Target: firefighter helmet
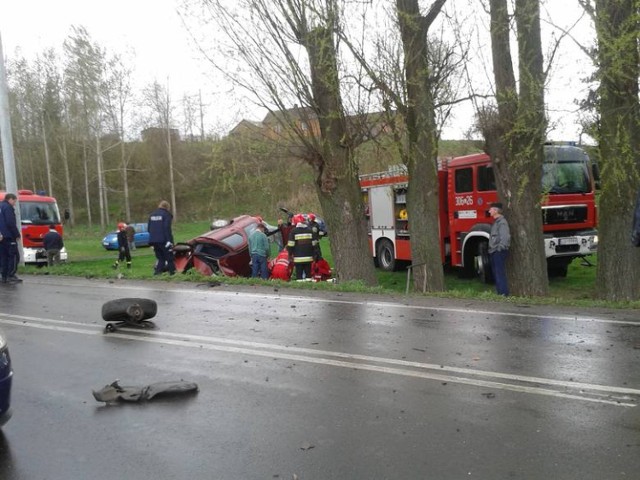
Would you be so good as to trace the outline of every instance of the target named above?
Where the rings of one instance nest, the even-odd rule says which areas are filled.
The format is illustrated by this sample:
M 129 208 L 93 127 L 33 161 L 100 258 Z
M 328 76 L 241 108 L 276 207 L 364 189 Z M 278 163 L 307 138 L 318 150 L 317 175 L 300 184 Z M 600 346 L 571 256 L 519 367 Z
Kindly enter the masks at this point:
M 404 208 L 399 211 L 399 218 L 402 220 L 407 220 L 408 218 L 408 214 L 406 209 Z
M 117 226 L 118 230 L 120 231 L 124 230 L 127 226 L 127 224 L 123 222 L 119 222 Z
M 307 216 L 308 220 L 312 222 L 315 221 L 316 217 L 317 216 L 313 213 L 308 213 Z

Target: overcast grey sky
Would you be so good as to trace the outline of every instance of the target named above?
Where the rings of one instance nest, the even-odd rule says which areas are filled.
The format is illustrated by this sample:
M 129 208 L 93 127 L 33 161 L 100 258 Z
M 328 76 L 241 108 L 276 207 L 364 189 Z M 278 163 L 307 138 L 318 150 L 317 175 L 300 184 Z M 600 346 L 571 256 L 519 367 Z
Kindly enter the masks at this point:
M 120 53 L 130 50 L 135 51 L 135 73 L 138 86 L 157 80 L 170 86 L 176 100 L 185 92 L 196 93 L 201 89 L 208 105 L 208 128 L 226 132 L 243 117 L 259 121 L 265 112 L 252 106 L 245 100 L 241 100 L 243 92 L 233 92 L 217 78 L 213 70 L 200 56 L 176 11 L 179 0 L 112 0 L 105 2 L 82 0 L 5 0 L 0 3 L 0 31 L 6 56 L 13 57 L 16 47 L 27 58 L 49 47 L 60 48 L 65 38 L 70 34 L 72 25 L 84 25 L 93 39 L 113 53 Z M 552 69 L 546 98 L 552 127 L 548 137 L 554 140 L 577 140 L 579 129 L 574 101 L 584 96 L 586 88 L 582 81 L 593 68 L 572 41 L 566 40 L 557 54 L 555 65 Z M 544 20 L 548 13 L 556 24 L 568 29 L 580 16 L 581 10 L 576 0 L 547 0 L 543 5 L 543 38 L 550 43 L 553 29 Z M 468 105 L 456 108 L 453 120 L 443 133 L 443 138 L 460 138 L 473 122 L 473 108 Z M 491 62 L 489 48 L 485 38 L 478 47 L 475 60 L 478 77 L 491 75 L 481 70 Z M 592 35 L 588 21 L 584 21 L 574 32 L 582 42 L 590 42 Z M 488 24 L 485 14 L 478 14 L 476 18 Z M 464 0 L 455 0 L 455 6 L 461 5 Z

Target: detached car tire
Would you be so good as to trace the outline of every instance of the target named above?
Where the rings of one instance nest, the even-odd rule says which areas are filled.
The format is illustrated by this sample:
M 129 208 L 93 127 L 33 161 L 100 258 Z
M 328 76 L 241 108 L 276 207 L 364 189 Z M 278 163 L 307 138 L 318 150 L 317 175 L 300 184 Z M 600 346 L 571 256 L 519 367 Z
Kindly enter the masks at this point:
M 105 321 L 110 322 L 114 322 L 130 320 L 140 321 L 155 317 L 157 310 L 157 303 L 153 300 L 141 298 L 122 298 L 106 302 L 102 307 L 102 316 Z

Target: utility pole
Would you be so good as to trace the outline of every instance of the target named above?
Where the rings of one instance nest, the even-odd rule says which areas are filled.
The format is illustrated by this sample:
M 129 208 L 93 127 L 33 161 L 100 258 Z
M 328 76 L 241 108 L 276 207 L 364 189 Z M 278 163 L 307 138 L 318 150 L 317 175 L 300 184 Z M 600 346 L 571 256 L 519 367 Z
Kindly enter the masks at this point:
M 17 194 L 17 183 L 11 130 L 10 113 L 6 72 L 5 65 L 4 51 L 2 45 L 2 40 L 0 34 L 0 139 L 2 146 L 6 187 L 6 192 L 12 192 Z
M 7 78 L 6 73 L 4 52 L 2 44 L 2 39 L 0 33 L 0 142 L 2 145 L 2 149 L 6 188 L 5 192 L 18 194 L 18 190 L 11 128 Z M 18 200 L 15 207 L 16 221 L 17 225 L 21 226 L 21 220 L 19 200 Z M 22 241 L 18 243 L 21 264 L 24 264 L 23 246 Z

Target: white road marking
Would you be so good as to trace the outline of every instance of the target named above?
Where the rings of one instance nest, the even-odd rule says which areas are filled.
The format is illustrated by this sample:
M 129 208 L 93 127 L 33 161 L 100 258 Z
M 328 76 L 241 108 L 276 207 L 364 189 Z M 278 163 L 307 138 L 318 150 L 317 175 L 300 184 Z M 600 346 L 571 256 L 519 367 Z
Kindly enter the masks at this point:
M 490 372 L 456 367 L 345 353 L 269 344 L 223 338 L 158 331 L 150 332 L 146 331 L 142 334 L 110 333 L 109 336 L 129 340 L 258 356 L 340 367 L 469 385 L 593 402 L 625 407 L 635 407 L 636 403 L 629 402 L 634 399 L 628 395 L 640 396 L 640 389 L 627 388 L 515 375 L 497 372 Z M 0 314 L 0 323 L 17 326 L 88 335 L 102 335 L 102 328 L 77 322 L 6 314 Z M 471 377 L 488 377 L 517 382 L 512 384 L 473 378 L 462 377 L 424 371 L 431 370 L 469 375 Z M 568 393 L 536 386 L 520 385 L 516 383 L 527 383 L 562 387 L 580 393 Z M 132 332 L 136 330 L 123 329 L 119 332 Z

